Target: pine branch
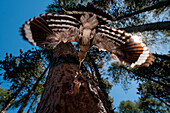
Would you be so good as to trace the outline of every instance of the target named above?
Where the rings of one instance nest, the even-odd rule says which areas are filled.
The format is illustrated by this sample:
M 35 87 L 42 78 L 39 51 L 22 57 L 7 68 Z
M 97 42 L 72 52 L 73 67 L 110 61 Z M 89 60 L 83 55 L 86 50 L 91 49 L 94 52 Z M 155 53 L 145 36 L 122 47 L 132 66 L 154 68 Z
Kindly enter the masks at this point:
M 167 106 L 170 107 L 170 106 L 169 102 L 165 101 L 158 96 L 157 96 L 154 94 L 152 94 L 154 97 L 158 99 Z
M 135 26 L 123 28 L 119 28 L 122 30 L 125 30 L 127 32 L 141 32 L 145 31 L 160 30 L 170 30 L 170 26 L 169 28 L 170 24 L 170 21 L 165 21 L 163 22 L 158 22 L 146 24 Z
M 166 54 L 162 55 L 158 54 L 153 54 L 154 56 L 162 59 L 169 59 L 170 57 L 170 55 L 164 55 Z
M 126 70 L 131 73 L 131 72 L 138 76 L 143 78 L 147 80 L 153 81 L 154 82 L 167 88 L 169 88 L 169 85 L 165 84 L 160 81 L 157 81 L 150 77 L 143 76 L 143 74 L 137 73 L 136 72 L 136 71 L 131 70 L 122 65 L 123 66 L 119 66 L 122 68 Z
M 16 92 L 12 94 L 12 97 L 8 100 L 7 104 L 3 107 L 1 113 L 5 113 L 7 111 L 5 110 L 9 110 L 8 109 L 12 104 L 22 89 L 23 89 L 24 85 L 20 85 L 22 86 L 20 87 L 19 88 Z
M 169 6 L 170 5 L 170 1 L 168 0 L 167 1 L 163 1 L 158 3 L 155 5 L 148 7 L 142 9 L 132 13 L 128 14 L 126 14 L 122 16 L 117 17 L 115 20 L 112 21 L 115 21 L 120 20 L 124 18 L 131 17 L 131 16 L 139 14 L 144 12 L 149 11 L 160 8 L 165 6 Z
M 59 5 L 62 10 L 62 7 L 61 0 L 58 0 Z

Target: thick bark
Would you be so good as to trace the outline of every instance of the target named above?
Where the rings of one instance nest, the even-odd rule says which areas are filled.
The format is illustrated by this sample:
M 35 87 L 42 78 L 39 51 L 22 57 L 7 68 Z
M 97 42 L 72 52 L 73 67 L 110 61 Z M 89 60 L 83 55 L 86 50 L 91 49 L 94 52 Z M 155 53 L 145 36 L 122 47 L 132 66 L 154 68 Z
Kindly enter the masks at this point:
M 41 100 L 38 106 L 36 113 L 106 113 L 106 110 L 101 100 L 101 91 L 97 83 L 94 82 L 94 81 L 88 71 L 80 73 L 79 68 L 79 61 L 77 55 L 78 55 L 76 51 L 73 46 L 69 43 L 65 44 L 61 43 L 54 49 L 54 53 L 53 58 L 57 59 L 54 66 L 50 68 L 48 76 L 46 80 L 45 85 L 44 91 L 41 97 Z M 77 88 L 77 83 L 81 86 Z
M 162 1 L 158 3 L 155 5 L 148 7 L 145 8 L 132 13 L 121 16 L 118 17 L 114 20 L 113 21 L 121 20 L 121 19 L 133 16 L 134 15 L 136 15 L 144 12 L 149 11 L 160 8 L 165 6 L 169 6 L 170 5 L 170 1 L 168 0 L 166 1 Z
M 29 90 L 27 96 L 26 95 L 25 99 L 22 104 L 19 110 L 18 109 L 18 113 L 22 113 L 26 106 L 32 94 L 35 92 L 36 88 L 38 85 L 40 81 L 41 79 L 42 81 L 42 79 L 46 73 L 48 69 L 51 65 L 50 63 L 49 65 L 40 76 L 37 80 L 35 84 L 33 86 L 31 90 Z
M 167 21 L 163 22 L 159 22 L 146 24 L 137 26 L 128 27 L 124 28 L 120 28 L 121 30 L 125 30 L 127 32 L 141 32 L 145 31 L 160 30 L 170 30 L 170 26 L 169 28 L 170 25 L 170 21 Z
M 91 63 L 92 63 L 92 67 L 94 68 L 95 73 L 98 80 L 100 89 L 101 89 L 103 94 L 104 94 L 104 98 L 103 99 L 105 100 L 102 100 L 106 107 L 107 112 L 114 113 L 114 109 L 113 111 L 112 106 L 111 104 L 112 104 L 108 99 L 108 97 L 109 99 L 108 94 L 106 90 L 106 86 L 103 82 L 101 76 L 102 76 L 99 71 L 96 63 L 95 62 L 95 61 L 88 52 L 87 54 L 89 58 Z

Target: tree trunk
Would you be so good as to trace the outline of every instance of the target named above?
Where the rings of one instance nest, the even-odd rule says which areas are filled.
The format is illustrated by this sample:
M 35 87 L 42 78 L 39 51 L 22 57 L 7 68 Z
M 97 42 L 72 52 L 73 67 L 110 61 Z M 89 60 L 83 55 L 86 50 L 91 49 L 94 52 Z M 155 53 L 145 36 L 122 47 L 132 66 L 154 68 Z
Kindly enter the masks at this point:
M 15 99 L 18 95 L 24 86 L 25 85 L 21 85 L 21 86 L 13 95 L 11 99 L 9 99 L 9 100 L 6 105 L 7 106 L 4 106 L 1 112 L 1 113 L 5 113 L 7 109 L 11 106 Z
M 60 43 L 54 50 L 54 56 L 52 57 L 56 59 L 55 65 L 54 65 L 50 68 L 48 76 L 45 83 L 44 90 L 43 94 L 42 94 L 40 102 L 37 109 L 36 113 L 106 113 L 106 109 L 102 101 L 101 101 L 103 97 L 100 89 L 99 88 L 97 83 L 93 80 L 91 75 L 86 71 L 80 73 L 79 68 L 79 61 L 77 55 L 78 55 L 71 43 L 63 44 L 65 43 Z
M 5 113 L 7 111 L 5 110 L 9 110 L 8 109 L 12 104 L 18 95 L 25 86 L 25 84 L 21 84 L 21 85 L 18 90 L 14 93 L 13 93 L 11 98 L 9 99 L 7 103 L 2 109 L 1 113 Z M 26 83 L 28 81 L 28 77 L 26 77 L 25 80 Z
M 112 107 L 112 103 L 113 102 L 109 101 L 109 97 L 107 92 L 106 89 L 106 84 L 103 83 L 102 76 L 99 71 L 97 65 L 95 63 L 95 59 L 93 59 L 89 53 L 87 53 L 88 57 L 89 57 L 90 61 L 91 62 L 94 69 L 95 73 L 96 76 L 98 81 L 99 87 L 101 90 L 104 96 L 104 99 L 103 97 L 104 100 L 102 100 L 107 109 L 108 112 L 113 113 L 114 113 L 114 111 Z
M 170 24 L 170 21 L 163 21 L 165 22 L 160 22 L 152 23 L 141 25 L 129 27 L 124 28 L 120 28 L 121 30 L 125 30 L 127 32 L 141 32 L 146 31 L 161 30 L 170 30 L 170 26 L 169 28 Z
M 39 83 L 42 79 L 46 73 L 48 69 L 51 65 L 50 63 L 49 65 L 44 71 L 41 75 L 37 80 L 35 84 L 33 86 L 31 90 L 29 90 L 27 96 L 26 95 L 25 99 L 22 104 L 19 110 L 18 109 L 18 113 L 22 113 L 26 106 L 31 96 L 35 91 Z
M 115 19 L 112 20 L 114 21 L 121 20 L 121 19 L 133 16 L 144 12 L 149 11 L 156 9 L 158 9 L 165 6 L 169 6 L 170 5 L 170 1 L 168 0 L 167 1 L 163 1 L 159 2 L 156 4 L 142 9 L 134 12 L 132 13 L 126 14 L 122 16 L 120 16 Z
M 29 113 L 34 103 L 37 99 L 38 95 L 35 95 L 35 96 L 27 112 L 28 113 Z

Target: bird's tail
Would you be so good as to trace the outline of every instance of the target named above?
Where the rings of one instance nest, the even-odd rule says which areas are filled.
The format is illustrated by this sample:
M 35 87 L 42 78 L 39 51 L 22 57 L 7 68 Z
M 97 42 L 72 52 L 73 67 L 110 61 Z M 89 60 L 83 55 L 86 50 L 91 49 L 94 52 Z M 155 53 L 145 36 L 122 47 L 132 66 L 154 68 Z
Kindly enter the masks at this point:
M 99 35 L 93 40 L 96 42 L 94 42 L 97 47 L 102 50 L 107 50 L 111 55 L 111 56 L 114 60 L 118 57 L 123 64 L 127 64 L 131 66 L 132 67 L 146 66 L 146 67 L 153 63 L 151 62 L 154 61 L 154 58 L 152 54 L 146 46 L 146 45 L 139 41 L 139 37 L 138 36 L 134 36 L 124 31 L 109 27 L 110 26 L 103 25 L 99 25 L 97 31 Z

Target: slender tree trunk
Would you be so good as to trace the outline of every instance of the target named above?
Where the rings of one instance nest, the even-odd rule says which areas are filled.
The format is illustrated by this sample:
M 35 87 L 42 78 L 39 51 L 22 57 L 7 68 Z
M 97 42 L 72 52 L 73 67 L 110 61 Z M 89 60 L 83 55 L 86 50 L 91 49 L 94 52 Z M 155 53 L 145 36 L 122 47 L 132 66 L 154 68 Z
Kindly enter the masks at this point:
M 79 61 L 77 55 L 78 55 L 71 43 L 63 44 L 65 43 L 61 43 L 54 49 L 54 53 L 53 58 L 57 59 L 54 65 L 50 68 L 48 76 L 46 80 L 45 85 L 44 91 L 41 97 L 41 99 L 37 109 L 36 113 L 106 113 L 106 109 L 102 101 L 101 91 L 97 83 L 94 82 L 91 75 L 87 71 L 80 73 L 79 68 Z
M 158 9 L 165 6 L 169 6 L 170 5 L 170 1 L 168 0 L 159 2 L 156 4 L 152 6 L 147 7 L 140 10 L 136 11 L 132 13 L 126 14 L 122 16 L 117 17 L 116 19 L 113 19 L 113 21 L 121 20 L 121 19 L 133 16 L 144 12 L 149 11 L 156 9 Z
M 29 113 L 34 103 L 37 99 L 38 95 L 36 95 L 33 100 L 27 112 L 28 113 Z
M 141 32 L 146 31 L 161 30 L 170 30 L 170 26 L 169 28 L 170 24 L 170 21 L 167 21 L 163 22 L 159 22 L 146 24 L 137 26 L 128 27 L 124 28 L 119 28 L 123 30 L 124 30 L 128 32 Z
M 49 65 L 44 71 L 41 75 L 37 80 L 35 84 L 33 86 L 31 90 L 29 90 L 27 96 L 26 95 L 25 99 L 22 104 L 19 110 L 18 109 L 18 113 L 22 113 L 26 106 L 32 94 L 35 92 L 36 88 L 38 85 L 40 81 L 41 79 L 42 81 L 42 79 L 46 73 L 48 69 L 51 65 L 50 63 Z
M 4 106 L 1 112 L 1 113 L 5 113 L 7 109 L 11 106 L 15 99 L 18 95 L 24 86 L 25 85 L 21 85 L 21 86 L 13 95 L 11 99 L 9 99 L 9 100 L 6 105 L 7 106 Z
M 106 90 L 106 84 L 104 84 L 102 79 L 101 76 L 102 76 L 99 71 L 96 62 L 95 64 L 95 59 L 93 59 L 89 53 L 87 53 L 88 57 L 89 57 L 90 61 L 91 62 L 95 72 L 95 74 L 98 80 L 99 86 L 102 92 L 102 93 L 104 96 L 103 100 L 102 100 L 106 107 L 108 112 L 113 113 L 114 113 L 114 110 L 112 108 L 112 104 L 109 100 L 109 98 L 108 94 Z
M 1 113 L 5 113 L 7 111 L 5 110 L 9 110 L 8 109 L 12 104 L 18 95 L 25 86 L 25 84 L 21 84 L 21 85 L 18 90 L 14 93 L 13 92 L 12 96 L 8 101 L 6 105 L 6 106 L 3 107 Z M 22 81 L 26 83 L 27 81 L 28 83 L 29 78 L 30 77 L 26 76 L 25 81 Z

